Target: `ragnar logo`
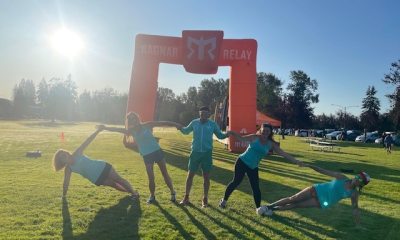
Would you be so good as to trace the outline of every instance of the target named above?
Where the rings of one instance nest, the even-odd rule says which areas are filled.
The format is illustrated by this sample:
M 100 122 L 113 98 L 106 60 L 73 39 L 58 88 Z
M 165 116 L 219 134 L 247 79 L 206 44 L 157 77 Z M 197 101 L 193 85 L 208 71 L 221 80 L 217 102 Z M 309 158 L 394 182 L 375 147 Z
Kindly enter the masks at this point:
M 201 61 L 205 60 L 205 52 L 206 46 L 210 45 L 210 46 L 207 52 L 210 59 L 213 60 L 215 59 L 215 53 L 212 52 L 216 49 L 216 37 L 213 37 L 205 40 L 203 36 L 198 39 L 196 39 L 192 37 L 188 37 L 187 43 L 187 47 L 190 51 L 187 55 L 187 59 L 191 59 L 196 51 L 195 52 L 194 46 L 197 46 L 198 53 L 197 55 L 197 59 Z

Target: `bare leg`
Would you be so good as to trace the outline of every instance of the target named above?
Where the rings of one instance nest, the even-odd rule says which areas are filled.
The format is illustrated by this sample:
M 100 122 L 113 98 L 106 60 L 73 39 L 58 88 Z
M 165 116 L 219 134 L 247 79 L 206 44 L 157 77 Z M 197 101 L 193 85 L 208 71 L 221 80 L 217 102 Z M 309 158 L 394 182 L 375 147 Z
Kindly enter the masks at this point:
M 203 181 L 204 196 L 202 197 L 207 198 L 208 198 L 208 194 L 210 186 L 210 173 L 203 173 L 203 177 L 204 183 Z
M 109 186 L 114 188 L 120 191 L 131 193 L 133 195 L 137 195 L 137 192 L 133 191 L 133 190 L 129 182 L 124 179 L 118 175 L 118 174 L 114 169 L 113 167 L 112 167 L 108 176 L 104 182 L 103 185 Z
M 169 175 L 166 167 L 166 163 L 164 159 L 157 163 L 163 176 L 164 180 L 171 192 L 171 194 L 174 194 L 175 192 L 173 186 L 172 181 Z
M 193 172 L 189 170 L 188 173 L 186 181 L 185 191 L 185 195 L 189 196 L 190 194 L 191 189 L 193 181 L 194 175 L 195 177 L 195 172 Z
M 312 195 L 313 187 L 310 187 L 306 188 L 294 195 L 289 197 L 283 198 L 269 205 L 272 207 L 279 206 L 283 206 L 289 204 L 293 204 L 293 203 L 305 201 L 310 199 L 314 198 Z
M 154 164 L 152 163 L 147 163 L 145 164 L 148 177 L 149 184 L 149 188 L 151 196 L 155 196 L 155 187 L 154 172 L 153 168 Z
M 277 206 L 273 209 L 276 210 L 287 210 L 295 208 L 305 208 L 316 207 L 320 207 L 320 205 L 318 201 L 314 198 L 312 198 L 310 199 L 304 200 L 300 202 L 297 202 L 285 205 L 279 206 Z
M 189 170 L 188 173 L 185 186 L 185 195 L 183 199 L 180 203 L 182 205 L 186 205 L 190 203 L 189 198 L 190 191 L 192 186 L 193 180 L 195 174 L 196 173 Z

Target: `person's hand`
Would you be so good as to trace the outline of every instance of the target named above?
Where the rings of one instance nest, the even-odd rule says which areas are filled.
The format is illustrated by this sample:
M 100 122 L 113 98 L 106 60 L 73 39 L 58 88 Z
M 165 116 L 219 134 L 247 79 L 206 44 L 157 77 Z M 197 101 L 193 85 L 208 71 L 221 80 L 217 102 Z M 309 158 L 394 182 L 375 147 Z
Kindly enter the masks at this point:
M 101 131 L 105 130 L 106 126 L 101 124 L 102 125 L 96 125 L 96 129 L 99 131 Z
M 176 125 L 176 129 L 179 130 L 181 130 L 183 127 L 184 126 L 178 123 Z

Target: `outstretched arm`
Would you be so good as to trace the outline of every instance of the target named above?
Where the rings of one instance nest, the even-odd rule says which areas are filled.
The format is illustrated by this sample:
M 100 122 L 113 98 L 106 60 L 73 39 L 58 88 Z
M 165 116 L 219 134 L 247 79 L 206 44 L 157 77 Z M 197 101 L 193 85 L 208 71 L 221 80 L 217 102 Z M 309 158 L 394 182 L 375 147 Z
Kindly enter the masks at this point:
M 71 174 L 71 170 L 67 165 L 64 170 L 64 176 L 63 189 L 63 193 L 62 197 L 64 198 L 66 197 L 69 186 Z
M 118 132 L 124 134 L 129 134 L 128 130 L 124 128 L 108 127 L 104 125 L 99 125 L 95 127 L 99 128 L 97 129 L 101 128 L 108 131 L 113 132 Z
M 345 175 L 338 172 L 328 170 L 321 168 L 317 166 L 307 164 L 306 166 L 307 166 L 316 171 L 322 174 L 333 177 L 337 179 L 347 179 L 347 177 Z
M 243 136 L 238 133 L 234 131 L 228 131 L 227 134 L 230 135 L 234 136 L 234 137 L 240 141 L 250 141 L 254 140 L 257 136 L 257 134 L 253 134 L 243 135 Z
M 358 201 L 359 193 L 356 191 L 355 190 L 352 194 L 351 198 L 352 208 L 353 208 L 352 212 L 354 221 L 357 227 L 358 226 L 360 225 L 360 215 L 358 205 Z
M 73 156 L 77 156 L 82 155 L 87 146 L 93 141 L 98 134 L 100 132 L 104 129 L 102 128 L 98 128 L 95 132 L 90 135 L 81 145 L 81 146 L 76 149 L 73 154 Z
M 181 129 L 183 126 L 180 124 L 175 122 L 169 121 L 149 121 L 151 122 L 147 122 L 143 123 L 143 125 L 149 128 L 160 127 L 176 127 L 177 129 Z
M 272 142 L 272 147 L 274 152 L 283 157 L 294 164 L 298 164 L 300 166 L 304 166 L 304 163 L 301 161 L 296 159 L 292 156 L 284 151 L 274 142 Z

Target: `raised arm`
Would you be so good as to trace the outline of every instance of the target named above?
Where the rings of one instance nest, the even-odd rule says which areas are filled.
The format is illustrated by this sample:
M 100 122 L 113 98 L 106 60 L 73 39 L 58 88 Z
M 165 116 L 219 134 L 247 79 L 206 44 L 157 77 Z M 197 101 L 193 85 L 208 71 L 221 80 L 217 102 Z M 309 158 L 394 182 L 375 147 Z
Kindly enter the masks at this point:
M 277 143 L 273 142 L 272 143 L 272 147 L 274 152 L 283 157 L 294 164 L 298 164 L 300 166 L 304 166 L 304 163 L 301 161 L 296 159 L 292 156 L 281 149 Z
M 358 199 L 359 195 L 358 191 L 354 191 L 351 196 L 351 201 L 353 210 L 352 211 L 354 221 L 357 227 L 358 226 L 360 225 L 360 215 L 358 205 Z
M 253 134 L 243 135 L 243 136 L 238 133 L 234 131 L 231 131 L 231 130 L 226 133 L 229 135 L 230 135 L 234 136 L 237 140 L 242 141 L 252 141 L 258 136 L 257 134 Z
M 64 198 L 66 197 L 69 186 L 71 174 L 71 170 L 67 165 L 64 170 L 64 175 L 63 188 L 63 192 L 62 197 Z
M 177 129 L 181 129 L 183 126 L 180 124 L 175 122 L 169 121 L 149 121 L 151 122 L 147 122 L 143 123 L 143 125 L 149 128 L 160 127 L 176 127 Z
M 128 135 L 129 133 L 129 131 L 127 129 L 123 128 L 112 127 L 108 127 L 104 125 L 99 125 L 95 127 L 100 128 L 101 128 L 108 131 L 113 132 L 117 132 Z
M 317 166 L 307 164 L 306 166 L 307 166 L 316 171 L 322 174 L 333 177 L 337 179 L 347 179 L 347 177 L 345 175 L 338 172 L 328 170 L 321 168 Z
M 76 149 L 73 154 L 73 156 L 78 156 L 82 155 L 87 146 L 93 141 L 98 134 L 100 132 L 104 129 L 102 128 L 97 128 L 95 132 L 90 135 L 81 145 L 81 146 Z

